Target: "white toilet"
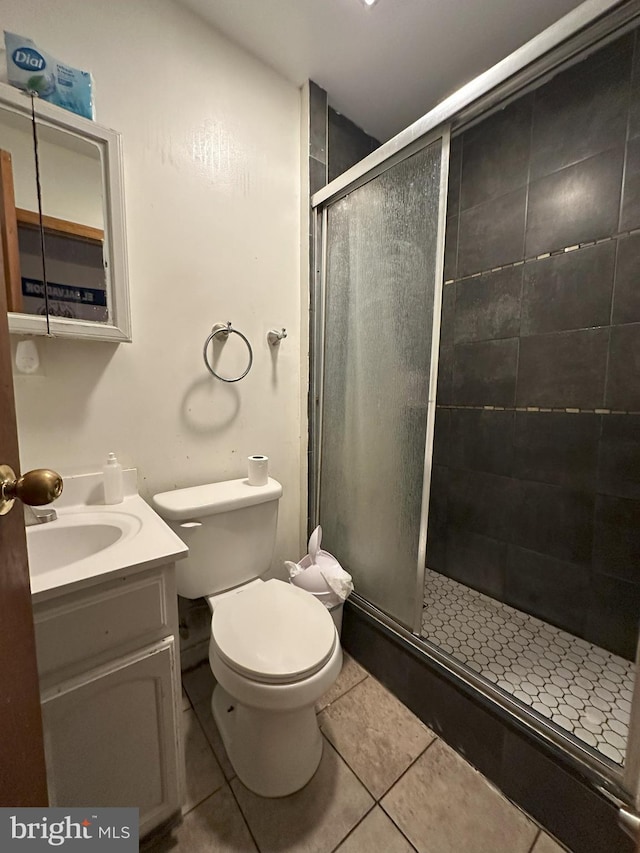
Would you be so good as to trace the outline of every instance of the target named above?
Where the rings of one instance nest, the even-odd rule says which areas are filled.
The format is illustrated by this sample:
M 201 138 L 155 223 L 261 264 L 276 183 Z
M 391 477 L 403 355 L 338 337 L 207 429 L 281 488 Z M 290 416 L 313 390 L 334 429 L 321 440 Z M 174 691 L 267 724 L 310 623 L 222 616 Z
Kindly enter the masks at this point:
M 269 570 L 274 547 L 281 485 L 270 477 L 266 486 L 250 486 L 245 478 L 165 492 L 153 497 L 157 510 L 189 547 L 189 556 L 176 564 L 178 593 L 188 598 L 206 597 L 212 611 L 209 661 L 217 683 L 212 696 L 212 710 L 230 760 L 240 780 L 253 792 L 266 797 L 283 797 L 301 788 L 311 779 L 322 757 L 322 742 L 313 705 L 332 684 L 341 670 L 342 656 L 338 635 L 329 611 L 310 594 L 278 579 L 263 581 L 260 576 Z

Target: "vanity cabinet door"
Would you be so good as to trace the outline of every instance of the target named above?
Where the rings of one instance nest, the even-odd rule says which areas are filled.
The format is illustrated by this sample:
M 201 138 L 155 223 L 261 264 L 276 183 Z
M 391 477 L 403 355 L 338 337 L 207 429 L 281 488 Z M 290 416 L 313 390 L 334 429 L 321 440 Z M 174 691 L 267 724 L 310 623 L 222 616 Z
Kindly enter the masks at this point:
M 180 747 L 174 685 L 176 653 L 172 636 L 141 651 L 61 684 L 43 694 L 42 705 L 49 789 L 51 805 L 65 807 L 118 806 L 139 808 L 141 837 L 180 810 L 179 773 Z

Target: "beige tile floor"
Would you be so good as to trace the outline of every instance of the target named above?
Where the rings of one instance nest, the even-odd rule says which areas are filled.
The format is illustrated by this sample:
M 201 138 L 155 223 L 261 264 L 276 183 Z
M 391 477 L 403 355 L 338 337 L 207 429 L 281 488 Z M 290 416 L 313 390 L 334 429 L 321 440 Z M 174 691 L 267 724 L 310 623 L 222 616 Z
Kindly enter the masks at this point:
M 325 740 L 323 756 L 317 773 L 304 789 L 288 797 L 274 800 L 258 797 L 243 786 L 230 765 L 210 711 L 209 701 L 214 682 L 207 663 L 183 675 L 183 725 L 186 763 L 187 791 L 182 823 L 165 836 L 142 845 L 145 853 L 318 853 L 464 853 L 562 853 L 562 848 L 527 816 L 498 792 L 488 781 L 443 742 L 354 660 L 346 655 L 340 678 L 317 704 L 318 721 Z

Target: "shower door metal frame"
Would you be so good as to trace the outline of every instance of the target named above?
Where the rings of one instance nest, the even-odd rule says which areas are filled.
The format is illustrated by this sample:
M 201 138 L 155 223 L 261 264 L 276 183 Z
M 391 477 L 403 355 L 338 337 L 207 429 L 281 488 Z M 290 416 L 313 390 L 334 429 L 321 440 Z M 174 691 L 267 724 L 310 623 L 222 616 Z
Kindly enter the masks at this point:
M 412 630 L 416 633 L 420 631 L 424 582 L 426 567 L 426 546 L 436 401 L 443 280 L 446 209 L 449 169 L 450 129 L 448 125 L 441 126 L 393 152 L 350 182 L 340 187 L 325 200 L 316 205 L 314 195 L 312 202 L 316 208 L 314 246 L 321 246 L 320 263 L 316 265 L 316 275 L 320 277 L 315 290 L 316 299 L 312 301 L 315 311 L 315 319 L 313 339 L 315 373 L 312 384 L 314 390 L 314 417 L 312 426 L 314 470 L 314 494 L 310 516 L 313 528 L 319 523 L 320 489 L 320 470 L 322 454 L 322 420 L 324 381 L 324 339 L 325 327 L 327 224 L 328 208 L 335 202 L 407 159 L 440 140 L 440 178 L 434 280 L 432 334 L 428 387 L 422 496 L 413 610 Z
M 309 388 L 313 403 L 310 424 L 310 444 L 313 458 L 312 491 L 310 498 L 310 519 L 315 525 L 318 515 L 322 390 L 327 206 L 446 133 L 460 132 L 539 85 L 562 68 L 570 66 L 640 23 L 640 0 L 588 0 L 546 30 L 447 98 L 425 115 L 312 196 L 311 203 L 314 212 L 314 254 L 316 262 L 311 303 L 313 330 L 312 342 L 316 355 Z M 588 779 L 617 805 L 632 804 L 640 810 L 640 678 L 636 675 L 624 767 L 619 769 L 605 758 L 601 759 L 566 733 L 551 727 L 530 709 L 499 690 L 433 644 L 410 632 L 355 592 L 352 599 L 356 607 L 374 618 L 386 629 L 449 673 L 510 714 L 519 724 L 571 758 Z M 439 346 L 439 335 L 432 340 L 432 373 L 434 369 L 433 346 Z M 429 405 L 436 388 L 430 380 Z M 419 589 L 418 601 L 421 609 L 422 595 Z

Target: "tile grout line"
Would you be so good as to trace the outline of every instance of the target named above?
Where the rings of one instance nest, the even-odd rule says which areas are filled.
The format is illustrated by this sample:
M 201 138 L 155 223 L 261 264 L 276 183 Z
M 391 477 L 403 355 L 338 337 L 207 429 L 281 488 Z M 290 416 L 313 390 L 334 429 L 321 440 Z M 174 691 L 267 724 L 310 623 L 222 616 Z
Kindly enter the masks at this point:
M 322 733 L 324 737 L 330 745 L 349 769 L 368 794 L 373 798 L 373 804 L 358 822 L 339 843 L 333 850 L 334 853 L 340 846 L 355 830 L 376 807 L 379 807 L 398 831 L 404 837 L 411 848 L 415 851 L 415 847 L 382 805 L 381 801 L 390 791 L 404 776 L 408 771 L 429 748 L 434 743 L 439 740 L 438 736 L 434 734 L 434 738 L 410 763 L 395 781 L 378 797 L 373 794 L 349 763 L 330 740 L 326 734 Z M 406 709 L 407 706 L 401 703 Z
M 464 134 L 462 134 L 460 138 L 460 159 L 458 175 L 458 180 L 459 184 L 458 188 L 457 211 L 456 216 L 457 220 L 456 229 L 455 256 L 455 272 L 457 277 L 459 262 L 460 230 L 462 210 L 461 207 L 462 180 L 462 176 L 464 161 Z M 451 146 L 451 139 L 450 141 L 450 148 Z
M 329 737 L 320 726 L 320 731 L 323 736 L 344 762 L 367 792 L 374 799 L 375 803 L 379 804 L 381 800 L 400 780 L 406 773 L 439 737 L 435 732 L 419 720 L 407 706 L 396 697 L 380 682 L 376 678 L 372 679 L 394 696 L 399 703 L 414 716 L 423 727 L 434 735 L 433 740 L 413 759 L 410 762 L 405 769 L 383 792 L 378 798 L 360 777 L 357 772 L 349 763 Z M 364 683 L 364 680 L 358 683 Z
M 380 808 L 384 816 L 388 818 L 394 827 L 406 841 L 413 852 L 418 853 L 417 849 L 382 807 L 378 801 L 374 801 L 373 805 L 357 823 L 338 844 L 332 851 L 332 853 L 336 853 L 344 842 L 347 840 L 364 821 L 376 808 Z
M 476 774 L 484 780 L 485 784 L 514 809 L 524 816 L 537 830 L 534 840 L 531 847 L 526 853 L 532 853 L 539 836 L 544 831 L 540 823 L 536 820 L 518 804 L 509 798 L 501 788 L 480 770 L 464 755 L 437 735 L 432 742 L 423 751 L 422 755 L 434 744 L 438 741 L 442 742 L 446 747 L 452 751 Z M 391 820 L 397 826 L 391 814 L 388 813 L 381 802 L 379 804 Z M 409 766 L 406 771 L 402 775 L 391 787 L 387 793 L 395 786 L 410 768 Z M 411 763 L 416 764 L 418 759 Z M 401 832 L 403 831 L 398 827 Z
M 196 711 L 193 705 L 189 710 L 193 712 L 194 717 L 201 732 L 210 751 L 213 756 L 215 762 L 223 776 L 226 779 L 223 772 L 212 745 L 202 724 Z
M 181 681 L 181 685 L 182 693 L 187 699 L 188 707 L 186 708 L 182 708 L 183 711 L 188 710 L 193 708 L 194 706 L 188 694 Z
M 616 288 L 618 273 L 618 264 L 620 249 L 620 243 L 618 242 L 615 247 L 613 269 L 613 277 L 611 289 L 609 312 L 609 333 L 607 341 L 607 347 L 605 363 L 604 381 L 602 401 L 603 407 L 607 407 L 607 400 L 609 388 L 609 373 L 611 358 L 612 336 L 612 329 L 614 325 L 614 315 L 616 295 Z M 621 195 L 619 216 L 622 217 L 622 195 Z M 624 192 L 624 176 L 623 174 L 622 193 Z M 625 170 L 626 168 L 626 154 L 625 156 Z
M 350 771 L 355 777 L 358 782 L 364 789 L 368 795 L 372 797 L 375 805 L 378 801 L 370 790 L 347 760 L 342 754 L 336 745 L 331 740 L 328 735 L 324 732 L 322 727 L 320 726 L 320 731 L 323 738 L 336 753 Z
M 334 699 L 325 706 L 319 711 L 316 712 L 316 717 L 318 717 L 333 705 L 340 700 L 349 693 L 356 687 L 364 682 L 368 678 L 370 677 L 368 671 L 363 678 L 359 681 L 351 686 L 341 694 Z
M 372 798 L 373 802 L 365 813 L 333 849 L 334 853 L 338 848 L 346 839 L 362 822 L 375 808 L 378 804 L 377 800 L 343 756 L 324 733 L 320 730 L 323 740 L 335 753 L 338 758 L 348 769 L 354 776 L 357 781 L 368 795 Z
M 527 240 L 530 214 L 530 201 L 532 178 L 532 163 L 534 148 L 534 136 L 538 90 L 533 89 L 530 102 L 527 167 L 522 246 L 522 255 L 526 257 Z M 517 338 L 513 396 L 514 406 L 518 405 L 518 392 L 521 378 L 520 371 L 522 336 L 522 319 L 525 282 L 524 268 L 520 273 L 519 313 L 518 320 L 518 334 Z M 512 427 L 512 436 L 515 443 L 516 422 L 514 417 Z M 503 572 L 503 585 L 506 583 Z M 526 103 L 526 94 L 522 102 Z
M 229 780 L 226 784 L 237 807 L 243 822 L 244 823 L 258 853 L 263 853 L 252 831 L 248 821 L 242 809 L 242 807 Z M 234 779 L 238 777 L 235 775 Z
M 337 844 L 336 846 L 331 849 L 331 853 L 336 853 L 340 847 L 355 831 L 374 810 L 378 805 L 375 800 L 370 807 L 365 813 L 357 822 Z
M 533 853 L 533 852 L 538 841 L 542 833 L 542 829 L 538 827 L 538 831 L 535 836 L 532 844 L 530 848 L 529 849 L 528 853 Z
M 433 740 L 425 748 L 416 759 L 415 759 L 389 788 L 383 795 L 383 797 L 387 796 L 393 788 L 397 785 L 410 769 L 429 749 L 434 743 L 441 741 L 439 736 L 435 735 Z M 382 802 L 382 796 L 377 804 L 382 810 L 396 828 L 407 840 L 410 845 L 414 850 L 416 849 L 412 843 L 390 813 L 386 809 Z
M 427 746 L 422 754 L 428 750 L 432 745 L 438 741 L 442 742 L 445 746 L 456 754 L 471 770 L 484 780 L 485 784 L 502 800 L 509 804 L 512 808 L 521 814 L 535 827 L 537 831 L 531 846 L 526 853 L 532 853 L 539 837 L 545 831 L 541 824 L 534 817 L 506 795 L 497 784 L 490 779 L 480 770 L 475 765 L 471 763 L 467 757 L 445 741 L 436 735 L 432 743 Z M 398 829 L 402 832 L 400 828 L 396 823 L 391 814 L 387 812 L 383 804 L 379 802 L 380 806 Z M 408 767 L 406 771 L 402 775 L 386 793 L 388 794 L 391 789 L 395 786 L 410 768 Z
M 222 784 L 213 791 L 207 794 L 200 800 L 192 805 L 186 812 L 181 810 L 181 816 L 183 821 L 188 815 L 193 813 L 197 809 L 207 800 L 211 797 L 220 792 L 226 783 L 226 779 Z
M 239 802 L 231 785 L 231 781 L 237 777 L 237 773 L 232 779 L 227 779 L 220 762 L 218 759 L 201 722 L 192 705 L 191 709 L 203 735 L 216 764 L 219 769 L 223 779 L 222 785 L 196 805 L 191 808 L 186 814 L 183 814 L 183 818 L 204 802 L 211 796 L 213 796 L 224 788 L 227 787 L 235 802 L 241 817 L 257 850 L 262 853 L 256 839 L 253 834 Z
M 183 713 L 192 712 L 195 720 L 200 731 L 218 769 L 222 777 L 222 784 L 213 791 L 191 807 L 188 811 L 183 813 L 183 818 L 203 803 L 210 796 L 212 796 L 223 788 L 228 782 L 220 763 L 210 742 L 206 732 L 193 706 L 188 709 L 184 709 Z M 186 780 L 186 757 L 185 759 L 185 782 Z
M 187 812 L 181 811 L 181 816 L 183 821 L 189 815 L 202 805 L 211 797 L 220 792 L 226 783 L 224 782 L 213 791 L 207 794 L 200 800 L 189 808 Z
M 387 796 L 390 792 L 404 777 L 407 773 L 428 750 L 437 742 L 441 741 L 441 738 L 431 729 L 424 724 L 423 725 L 435 735 L 432 740 L 410 763 L 395 781 L 388 787 L 376 802 L 380 805 L 387 814 L 386 810 L 382 804 L 382 799 Z M 388 815 L 393 822 L 396 823 L 390 815 Z

